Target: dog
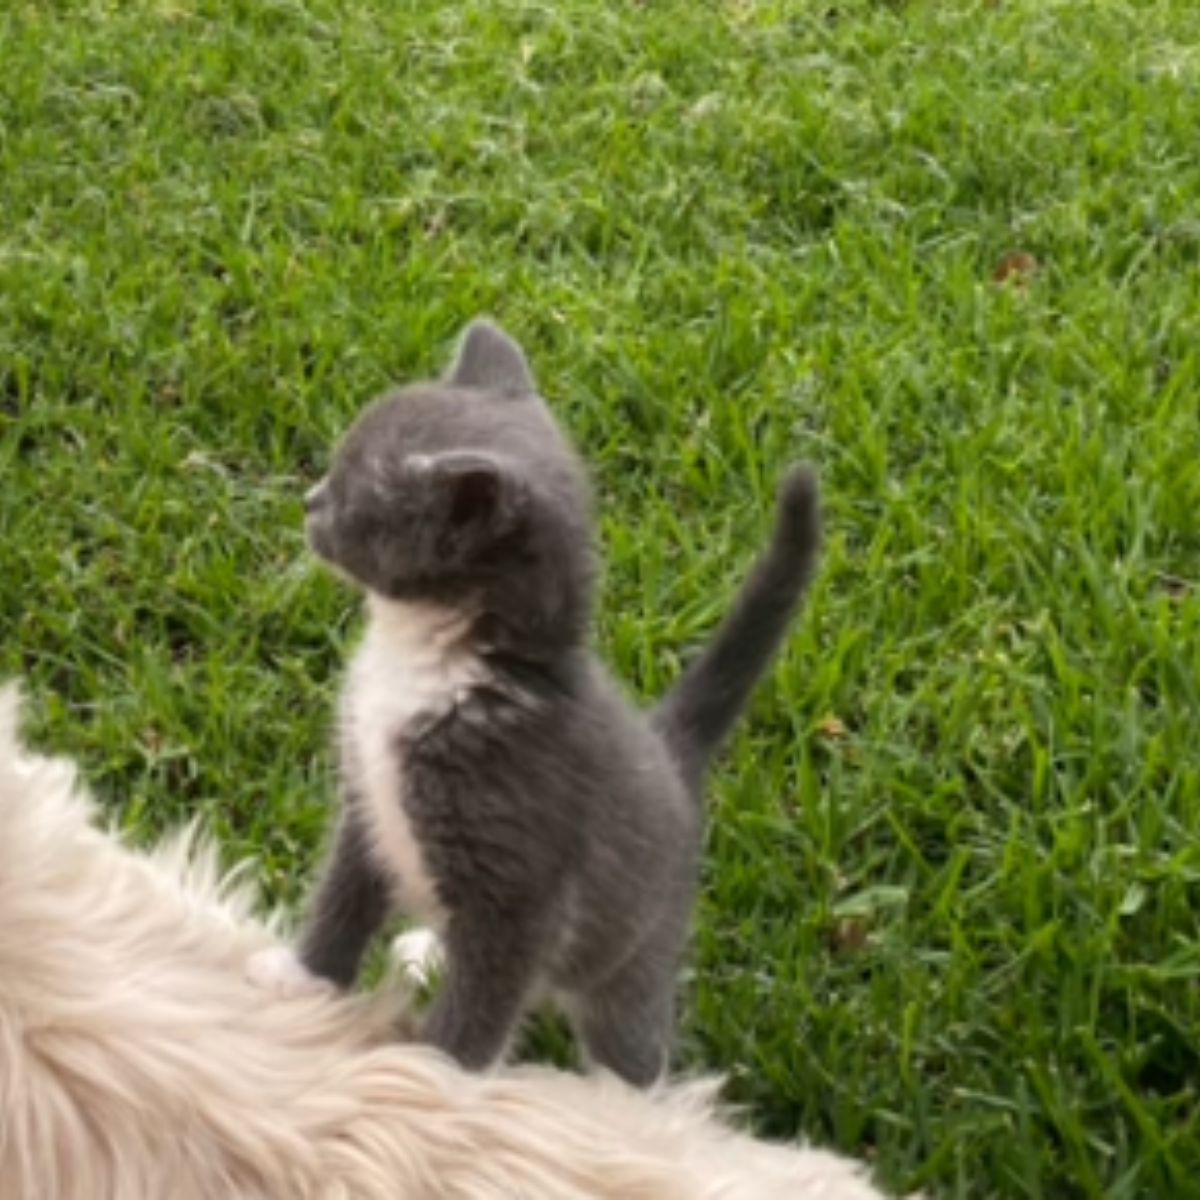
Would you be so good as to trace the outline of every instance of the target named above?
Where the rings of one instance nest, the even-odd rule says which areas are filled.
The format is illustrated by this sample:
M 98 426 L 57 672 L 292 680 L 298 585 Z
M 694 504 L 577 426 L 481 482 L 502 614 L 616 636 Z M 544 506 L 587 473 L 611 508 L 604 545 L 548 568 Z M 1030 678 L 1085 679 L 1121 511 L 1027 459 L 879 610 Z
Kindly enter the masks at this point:
M 246 976 L 249 957 L 280 944 L 269 920 L 258 919 L 245 872 L 222 873 L 214 846 L 191 827 L 142 854 L 97 825 L 94 805 L 70 761 L 32 754 L 20 743 L 18 691 L 11 685 L 0 692 L 0 1200 L 722 1200 L 883 1200 L 859 1164 L 815 1148 L 766 1144 L 735 1130 L 716 1110 L 714 1082 L 676 1083 L 641 1094 L 609 1076 L 579 1076 L 546 1068 L 509 1068 L 485 1075 L 467 1074 L 434 1050 L 396 1040 L 396 990 L 347 997 L 328 989 L 267 994 Z

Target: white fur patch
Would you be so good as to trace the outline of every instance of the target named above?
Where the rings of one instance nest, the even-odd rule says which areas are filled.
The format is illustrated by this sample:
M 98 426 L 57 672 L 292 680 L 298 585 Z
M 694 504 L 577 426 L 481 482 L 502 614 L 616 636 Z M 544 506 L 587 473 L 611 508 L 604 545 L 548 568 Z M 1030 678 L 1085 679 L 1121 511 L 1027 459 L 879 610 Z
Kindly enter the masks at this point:
M 478 657 L 461 649 L 465 617 L 434 606 L 401 603 L 368 596 L 370 618 L 365 638 L 351 664 L 342 702 L 343 744 L 352 783 L 360 790 L 374 852 L 395 884 L 397 902 L 407 914 L 436 929 L 443 927 L 445 916 L 405 808 L 404 771 L 399 739 L 416 721 L 447 712 L 472 686 L 482 681 L 486 673 Z
M 267 947 L 254 953 L 247 961 L 245 971 L 248 981 L 280 998 L 287 999 L 319 993 L 330 989 L 331 985 L 308 971 L 290 947 L 278 945 Z
M 407 981 L 418 987 L 426 987 L 441 970 L 443 963 L 443 947 L 436 933 L 428 929 L 419 928 L 406 931 L 394 938 L 391 944 L 392 959 Z

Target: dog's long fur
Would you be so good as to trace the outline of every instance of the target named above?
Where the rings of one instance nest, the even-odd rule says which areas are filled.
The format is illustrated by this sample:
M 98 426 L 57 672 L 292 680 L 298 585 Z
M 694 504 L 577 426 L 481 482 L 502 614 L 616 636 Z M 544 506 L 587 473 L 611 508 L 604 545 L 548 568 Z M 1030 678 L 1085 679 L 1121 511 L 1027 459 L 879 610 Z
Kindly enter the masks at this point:
M 276 939 L 252 914 L 247 888 L 221 875 L 212 849 L 186 834 L 143 856 L 93 826 L 93 808 L 70 763 L 28 754 L 18 742 L 18 696 L 11 686 L 0 694 L 0 1200 L 491 1200 L 524 1198 L 652 1200 L 880 1200 L 857 1166 L 823 1151 L 770 1146 L 728 1129 L 711 1111 L 712 1087 L 692 1085 L 639 1094 L 614 1081 L 533 1068 L 472 1077 L 428 1049 L 395 1043 L 379 1002 L 325 993 L 272 997 L 246 981 L 247 958 Z

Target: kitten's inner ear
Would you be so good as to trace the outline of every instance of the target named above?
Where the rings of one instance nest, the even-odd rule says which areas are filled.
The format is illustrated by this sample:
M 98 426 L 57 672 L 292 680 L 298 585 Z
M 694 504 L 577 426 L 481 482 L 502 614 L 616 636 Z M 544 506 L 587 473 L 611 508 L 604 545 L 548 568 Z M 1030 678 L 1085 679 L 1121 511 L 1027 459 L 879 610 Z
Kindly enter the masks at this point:
M 477 388 L 516 395 L 527 395 L 536 391 L 536 386 L 525 355 L 517 343 L 497 325 L 485 319 L 478 319 L 470 324 L 463 335 L 456 358 L 448 374 L 448 381 L 457 386 Z
M 505 478 L 501 464 L 489 455 L 466 452 L 455 452 L 435 456 L 422 465 L 422 469 L 428 472 L 430 481 L 451 525 L 458 527 L 490 521 L 500 509 L 504 498 Z

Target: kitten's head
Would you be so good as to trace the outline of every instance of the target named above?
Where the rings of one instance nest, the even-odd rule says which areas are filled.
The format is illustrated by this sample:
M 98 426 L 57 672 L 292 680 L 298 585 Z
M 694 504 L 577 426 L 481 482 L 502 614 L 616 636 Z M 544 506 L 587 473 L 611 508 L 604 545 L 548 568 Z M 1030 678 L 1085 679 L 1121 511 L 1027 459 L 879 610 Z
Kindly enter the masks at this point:
M 586 624 L 594 574 L 587 484 L 581 467 L 540 397 L 522 350 L 500 328 L 479 320 L 468 328 L 445 379 L 406 387 L 373 404 L 346 433 L 327 476 L 306 497 L 308 541 L 317 554 L 366 590 L 391 600 L 431 602 L 467 611 L 486 623 L 487 637 L 501 647 L 527 650 L 526 641 L 545 641 L 547 649 L 580 638 Z

